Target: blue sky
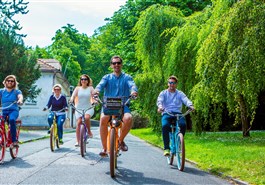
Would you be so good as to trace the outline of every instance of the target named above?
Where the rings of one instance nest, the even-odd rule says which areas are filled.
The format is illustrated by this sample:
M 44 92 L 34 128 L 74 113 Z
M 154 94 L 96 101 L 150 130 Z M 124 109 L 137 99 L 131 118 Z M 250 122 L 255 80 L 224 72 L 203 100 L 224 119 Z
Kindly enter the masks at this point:
M 94 33 L 94 30 L 101 26 L 106 25 L 104 19 L 108 17 L 112 17 L 113 13 L 126 3 L 126 0 L 24 0 L 25 2 L 29 2 L 28 7 L 29 13 L 24 15 L 17 15 L 14 19 L 19 20 L 20 24 L 23 28 L 19 33 L 27 34 L 27 37 L 23 39 L 26 46 L 30 46 L 34 47 L 37 46 L 44 47 L 52 44 L 51 38 L 55 36 L 55 32 L 63 26 L 65 26 L 69 23 L 74 25 L 74 26 L 80 33 L 84 33 L 90 36 Z

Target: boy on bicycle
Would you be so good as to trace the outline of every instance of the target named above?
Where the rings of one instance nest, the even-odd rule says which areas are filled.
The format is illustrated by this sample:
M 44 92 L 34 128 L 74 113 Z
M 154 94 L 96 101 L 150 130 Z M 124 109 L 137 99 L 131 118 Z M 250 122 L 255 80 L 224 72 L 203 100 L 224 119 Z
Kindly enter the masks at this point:
M 176 89 L 178 80 L 176 76 L 170 76 L 168 79 L 168 88 L 162 91 L 159 95 L 157 99 L 158 112 L 163 114 L 162 115 L 162 134 L 164 145 L 164 156 L 166 156 L 170 155 L 169 141 L 170 143 L 169 134 L 171 129 L 170 126 L 170 122 L 171 116 L 166 113 L 165 110 L 168 112 L 176 114 L 177 113 L 181 114 L 182 112 L 182 106 L 183 104 L 193 111 L 194 109 L 193 105 L 192 103 L 182 91 Z M 180 132 L 184 135 L 186 130 L 186 123 L 185 119 L 181 119 L 179 123 L 180 128 Z

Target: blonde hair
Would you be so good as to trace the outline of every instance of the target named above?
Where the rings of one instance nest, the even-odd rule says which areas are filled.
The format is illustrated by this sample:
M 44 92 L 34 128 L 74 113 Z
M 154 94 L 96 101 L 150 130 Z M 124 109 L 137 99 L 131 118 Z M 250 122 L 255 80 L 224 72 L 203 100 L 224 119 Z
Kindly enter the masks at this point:
M 6 82 L 9 78 L 13 78 L 15 82 L 14 81 L 15 85 L 14 83 L 14 88 L 17 88 L 19 83 L 17 82 L 16 77 L 15 75 L 8 75 L 4 80 L 2 83 L 4 84 L 4 87 Z
M 59 84 L 55 84 L 52 89 L 52 92 L 54 92 L 54 90 L 57 86 L 58 87 L 62 90 L 62 86 Z

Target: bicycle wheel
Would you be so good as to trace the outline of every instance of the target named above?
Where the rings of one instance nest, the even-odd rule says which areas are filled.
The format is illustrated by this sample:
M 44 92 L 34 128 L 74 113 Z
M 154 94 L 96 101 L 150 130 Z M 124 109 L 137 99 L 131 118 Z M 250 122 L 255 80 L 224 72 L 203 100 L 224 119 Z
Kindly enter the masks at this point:
M 185 164 L 185 149 L 184 138 L 182 133 L 178 133 L 176 136 L 176 152 L 177 166 L 180 171 L 183 171 Z
M 18 151 L 19 147 L 11 147 L 9 148 L 11 157 L 14 159 L 17 157 L 18 153 Z M 19 131 L 17 128 L 16 133 L 16 138 L 18 142 Z
M 56 139 L 54 133 L 54 129 L 55 131 L 54 126 L 53 124 L 50 129 L 50 148 L 52 152 L 55 150 L 55 145 Z
M 5 144 L 6 142 L 4 133 L 2 129 L 0 129 L 0 162 L 1 164 L 4 160 L 5 154 L 5 148 L 6 148 Z
M 58 149 L 60 147 L 59 142 L 58 131 L 57 124 L 55 124 L 54 129 L 54 134 L 56 146 Z
M 86 139 L 87 139 L 85 126 L 82 124 L 80 130 L 80 152 L 82 157 L 86 156 L 85 155 L 86 149 Z
M 115 169 L 117 166 L 117 160 L 116 162 L 117 158 L 116 151 L 115 152 L 116 148 L 116 132 L 115 128 L 111 128 L 110 133 L 110 149 L 109 153 L 110 157 L 110 173 L 111 177 L 114 177 L 115 175 Z

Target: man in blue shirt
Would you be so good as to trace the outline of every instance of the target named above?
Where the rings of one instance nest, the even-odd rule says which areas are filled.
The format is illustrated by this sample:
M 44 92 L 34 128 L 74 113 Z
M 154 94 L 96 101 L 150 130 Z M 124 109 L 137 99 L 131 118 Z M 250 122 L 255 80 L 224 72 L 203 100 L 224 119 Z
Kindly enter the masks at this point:
M 169 145 L 170 139 L 169 141 L 170 126 L 170 122 L 171 116 L 166 113 L 166 111 L 172 113 L 181 113 L 182 111 L 182 104 L 186 105 L 189 109 L 194 110 L 193 104 L 192 103 L 182 91 L 176 89 L 178 80 L 176 76 L 170 76 L 168 79 L 168 88 L 160 93 L 157 99 L 158 112 L 163 114 L 162 115 L 162 133 L 164 145 L 164 156 L 166 156 L 170 154 Z M 186 129 L 186 123 L 185 119 L 182 119 L 179 121 L 180 129 L 184 136 Z
M 113 68 L 113 73 L 105 75 L 101 80 L 97 86 L 96 85 L 95 91 L 98 92 L 104 91 L 104 96 L 119 97 L 127 97 L 124 101 L 128 99 L 130 95 L 137 96 L 137 92 L 138 90 L 136 85 L 131 76 L 123 72 L 122 71 L 122 58 L 118 56 L 113 56 L 111 59 L 110 63 L 112 70 Z M 120 149 L 123 151 L 127 151 L 129 147 L 125 144 L 124 139 L 130 130 L 132 126 L 132 116 L 130 112 L 129 106 L 125 106 L 124 108 L 124 112 L 123 121 L 124 123 L 122 128 L 121 129 L 119 140 Z M 104 156 L 108 155 L 107 154 L 107 144 L 108 126 L 107 124 L 109 120 L 109 116 L 104 114 L 102 111 L 100 119 L 100 133 L 103 150 L 101 151 L 99 155 Z
M 18 147 L 18 142 L 16 136 L 16 121 L 19 115 L 19 110 L 18 105 L 22 105 L 23 103 L 23 96 L 21 91 L 17 89 L 18 82 L 17 81 L 15 76 L 13 75 L 9 75 L 4 79 L 3 83 L 5 87 L 6 88 L 0 89 L 0 92 L 1 104 L 3 111 L 3 116 L 6 120 L 7 115 L 9 118 L 9 122 L 11 131 L 11 135 L 12 139 L 13 147 Z

